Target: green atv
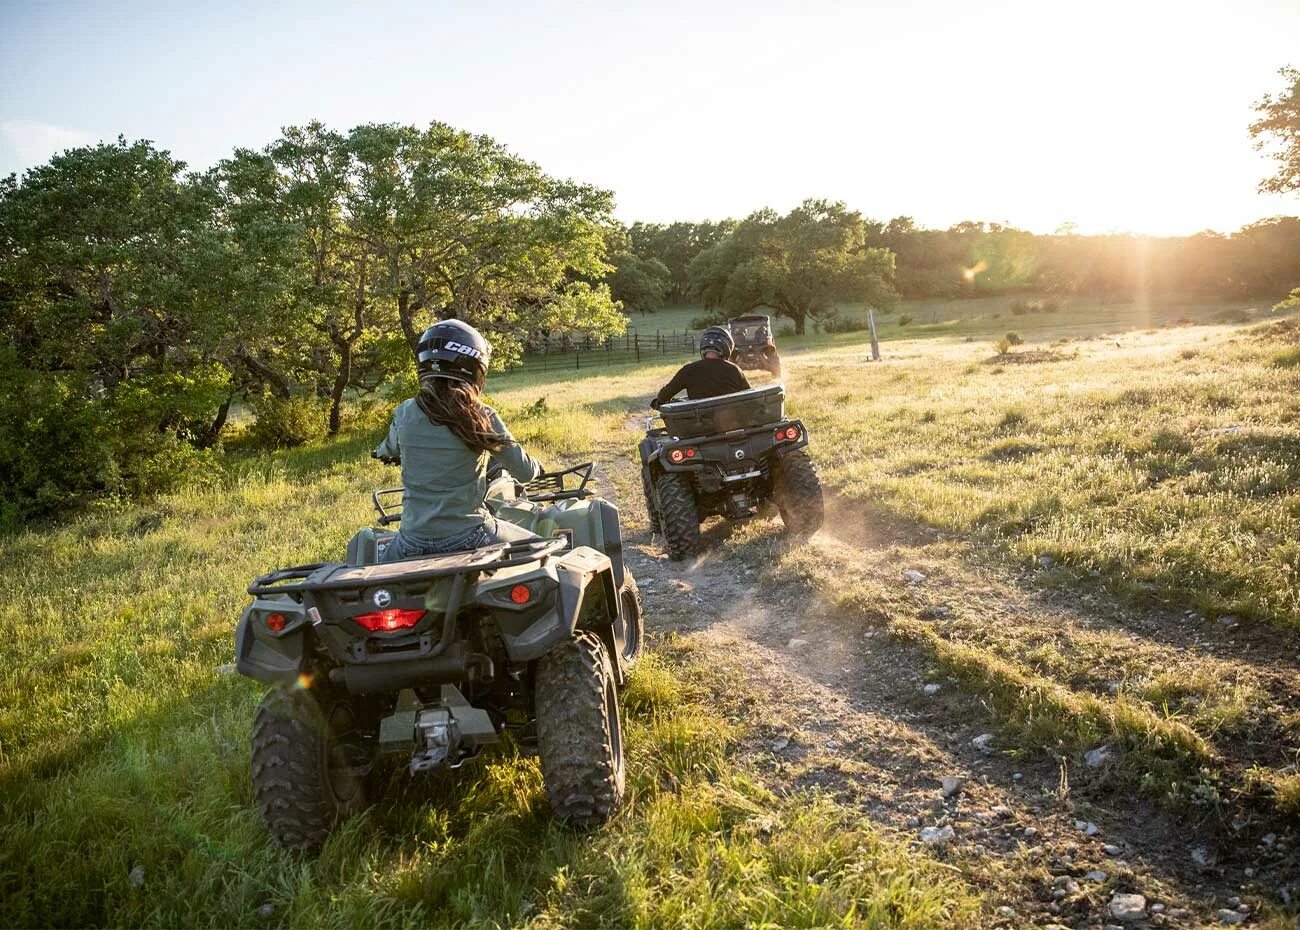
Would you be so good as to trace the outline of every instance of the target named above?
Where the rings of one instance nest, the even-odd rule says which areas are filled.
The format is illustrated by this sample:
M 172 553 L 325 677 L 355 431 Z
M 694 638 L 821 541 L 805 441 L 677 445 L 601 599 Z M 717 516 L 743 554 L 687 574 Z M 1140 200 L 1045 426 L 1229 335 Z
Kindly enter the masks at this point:
M 383 505 L 400 487 L 373 493 L 379 527 L 362 529 L 349 541 L 345 561 L 305 565 L 262 574 L 247 589 L 253 600 L 242 613 L 236 635 L 237 671 L 272 687 L 257 709 L 252 736 L 252 779 L 257 805 L 273 838 L 287 849 L 314 850 L 324 842 L 335 823 L 366 806 L 379 758 L 389 754 L 407 758 L 412 774 L 461 766 L 508 732 L 520 746 L 539 752 L 548 799 L 557 818 L 582 829 L 597 825 L 616 813 L 624 794 L 623 737 L 618 698 L 626 671 L 642 651 L 642 608 L 635 581 L 623 562 L 618 510 L 586 489 L 594 467 L 589 463 L 521 485 L 499 475 L 491 483 L 487 501 L 498 517 L 535 533 L 532 540 L 380 564 L 379 557 L 396 534 L 386 528 L 402 518 Z
M 784 388 L 777 384 L 707 399 L 662 404 L 658 417 L 649 418 L 646 434 L 639 446 L 643 488 L 653 533 L 662 533 L 671 559 L 682 560 L 696 555 L 701 545 L 700 525 L 706 517 L 717 514 L 729 520 L 747 520 L 774 503 L 788 531 L 798 538 L 810 536 L 821 527 L 824 516 L 823 494 L 817 471 L 807 452 L 808 434 L 802 421 L 784 417 Z

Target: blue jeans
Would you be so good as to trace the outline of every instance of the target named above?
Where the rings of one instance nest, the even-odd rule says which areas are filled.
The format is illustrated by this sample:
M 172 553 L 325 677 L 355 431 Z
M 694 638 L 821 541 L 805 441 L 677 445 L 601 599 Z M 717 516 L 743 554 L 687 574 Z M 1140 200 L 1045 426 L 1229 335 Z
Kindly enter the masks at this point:
M 485 524 L 484 523 L 460 533 L 433 539 L 399 531 L 380 555 L 379 562 L 384 563 L 431 555 L 476 549 L 497 541 L 495 532 Z

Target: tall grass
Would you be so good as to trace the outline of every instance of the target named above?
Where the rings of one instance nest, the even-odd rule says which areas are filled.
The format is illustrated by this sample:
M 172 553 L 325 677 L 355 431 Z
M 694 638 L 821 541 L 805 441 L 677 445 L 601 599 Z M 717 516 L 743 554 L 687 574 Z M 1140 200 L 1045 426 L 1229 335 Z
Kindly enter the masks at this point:
M 260 688 L 230 673 L 234 626 L 250 577 L 277 565 L 336 557 L 353 529 L 370 521 L 366 489 L 393 482 L 393 474 L 365 456 L 374 436 L 358 435 L 269 457 L 242 460 L 216 481 L 122 511 L 87 516 L 63 527 L 33 528 L 0 544 L 0 632 L 6 639 L 0 668 L 0 926 L 728 927 L 742 925 L 898 927 L 973 926 L 980 898 L 962 882 L 825 799 L 772 796 L 731 755 L 737 732 L 710 707 L 707 669 L 650 655 L 634 674 L 626 694 L 629 804 L 609 827 L 586 837 L 558 827 L 549 816 L 536 760 L 506 747 L 475 768 L 417 780 L 392 771 L 380 804 L 342 827 L 313 861 L 274 848 L 255 812 L 249 777 L 249 729 Z M 522 415 L 529 390 L 517 403 L 509 396 L 502 406 L 520 438 L 551 461 L 583 455 L 593 434 L 617 430 L 621 415 L 576 401 L 543 418 Z

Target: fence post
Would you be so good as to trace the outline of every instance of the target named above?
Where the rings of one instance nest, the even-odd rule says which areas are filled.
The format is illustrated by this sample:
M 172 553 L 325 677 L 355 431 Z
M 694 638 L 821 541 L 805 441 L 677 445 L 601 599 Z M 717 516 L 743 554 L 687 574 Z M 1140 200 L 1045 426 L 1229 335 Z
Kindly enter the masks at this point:
M 880 355 L 879 346 L 873 310 L 868 307 L 868 321 L 869 325 L 872 349 L 872 357 L 873 361 L 880 361 Z

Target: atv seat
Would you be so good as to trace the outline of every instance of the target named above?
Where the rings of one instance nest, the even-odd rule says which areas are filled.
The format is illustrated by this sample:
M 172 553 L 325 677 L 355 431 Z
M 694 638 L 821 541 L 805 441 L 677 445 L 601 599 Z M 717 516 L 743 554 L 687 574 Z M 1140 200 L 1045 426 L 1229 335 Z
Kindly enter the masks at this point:
M 678 438 L 693 438 L 760 426 L 784 420 L 784 390 L 782 385 L 775 384 L 705 399 L 680 401 L 663 404 L 659 411 L 669 433 Z

